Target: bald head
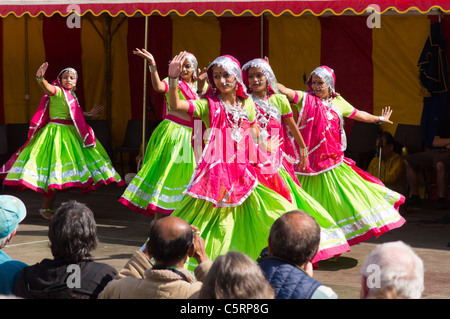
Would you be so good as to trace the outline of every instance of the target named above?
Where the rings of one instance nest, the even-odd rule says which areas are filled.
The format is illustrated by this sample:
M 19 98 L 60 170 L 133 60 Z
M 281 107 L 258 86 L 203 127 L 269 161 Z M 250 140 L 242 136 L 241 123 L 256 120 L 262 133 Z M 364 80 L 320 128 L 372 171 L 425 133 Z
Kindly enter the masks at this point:
M 153 225 L 150 232 L 149 241 L 150 252 L 153 256 L 157 264 L 163 264 L 169 266 L 186 259 L 193 240 L 193 231 L 189 224 L 181 218 L 173 216 L 170 216 L 157 220 Z
M 170 241 L 178 238 L 189 231 L 192 231 L 189 224 L 184 220 L 178 217 L 173 216 L 169 216 L 164 218 L 160 219 L 155 222 L 153 227 L 157 229 L 159 235 L 166 240 Z
M 318 249 L 320 242 L 320 227 L 317 222 L 312 216 L 301 210 L 295 210 L 284 214 L 274 222 L 270 230 L 269 241 L 270 254 L 277 257 L 287 260 L 301 266 L 313 259 Z

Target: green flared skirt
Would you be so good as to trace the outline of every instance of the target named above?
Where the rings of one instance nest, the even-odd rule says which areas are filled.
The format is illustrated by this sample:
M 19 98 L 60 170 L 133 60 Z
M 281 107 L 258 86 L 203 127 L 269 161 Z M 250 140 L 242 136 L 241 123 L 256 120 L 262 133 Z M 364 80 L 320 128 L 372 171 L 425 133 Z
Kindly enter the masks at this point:
M 331 216 L 334 220 L 336 224 L 343 232 L 349 244 L 354 245 L 360 242 L 364 241 L 373 236 L 377 237 L 388 231 L 399 227 L 404 224 L 405 220 L 398 212 L 398 206 L 404 199 L 402 195 L 378 184 L 369 181 L 362 178 L 354 169 L 344 162 L 332 170 L 317 175 L 311 176 L 297 175 L 304 190 L 320 203 Z
M 75 126 L 53 123 L 49 123 L 36 134 L 22 150 L 4 180 L 4 184 L 11 187 L 22 189 L 28 188 L 46 195 L 51 195 L 56 190 L 61 190 L 74 187 L 80 188 L 83 193 L 92 191 L 103 185 L 115 182 L 122 186 L 124 182 L 114 168 L 106 151 L 97 139 L 95 147 L 85 147 L 77 132 Z
M 315 263 L 341 254 L 350 250 L 350 247 L 343 232 L 335 222 L 333 218 L 322 205 L 306 192 L 302 187 L 297 184 L 284 168 L 280 168 L 279 172 L 291 192 L 291 200 L 294 206 L 298 209 L 306 212 L 316 219 L 320 227 L 321 231 L 320 235 L 321 239 L 318 252 L 312 262 Z
M 132 210 L 151 217 L 155 211 L 167 215 L 172 213 L 177 207 L 183 197 L 183 192 L 188 185 L 195 168 L 195 160 L 191 141 L 192 129 L 178 124 L 168 120 L 164 120 L 158 126 L 152 134 L 147 147 L 142 167 L 130 183 L 118 201 Z

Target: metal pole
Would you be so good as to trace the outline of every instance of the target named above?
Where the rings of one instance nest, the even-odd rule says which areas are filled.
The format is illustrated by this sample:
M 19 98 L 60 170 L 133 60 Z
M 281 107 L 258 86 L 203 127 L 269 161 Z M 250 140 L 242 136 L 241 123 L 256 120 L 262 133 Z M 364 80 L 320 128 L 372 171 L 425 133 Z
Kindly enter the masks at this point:
M 29 51 L 28 30 L 28 15 L 25 15 L 25 68 L 25 92 L 26 114 L 26 118 L 27 124 L 30 120 L 30 114 L 29 116 L 30 110 L 29 111 L 30 106 L 30 102 L 29 81 Z
M 382 139 L 379 139 L 379 145 L 378 158 L 379 156 L 378 163 L 378 179 L 381 180 L 381 155 L 382 149 L 381 142 L 382 144 Z
M 261 30 L 260 29 L 261 36 L 261 42 L 260 55 L 263 60 L 264 56 L 264 12 L 261 16 L 261 24 L 260 22 Z
M 146 59 L 143 59 L 144 74 L 143 89 L 143 121 L 142 128 L 143 126 L 142 135 L 142 155 L 143 157 L 145 153 L 146 143 L 146 113 L 147 91 L 147 63 Z M 145 16 L 145 32 L 144 47 L 147 51 L 148 45 L 148 16 Z

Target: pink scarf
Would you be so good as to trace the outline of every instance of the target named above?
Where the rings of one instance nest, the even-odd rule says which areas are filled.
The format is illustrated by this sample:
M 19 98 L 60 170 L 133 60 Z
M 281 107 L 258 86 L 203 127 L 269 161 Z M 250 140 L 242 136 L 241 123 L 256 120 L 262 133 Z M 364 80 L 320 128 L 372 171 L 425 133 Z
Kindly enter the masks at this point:
M 204 150 L 185 193 L 193 197 L 209 201 L 213 203 L 215 207 L 229 207 L 238 206 L 244 202 L 245 200 L 257 186 L 258 182 L 254 168 L 249 163 L 249 156 L 250 149 L 253 144 L 249 129 L 250 125 L 249 120 L 241 117 L 239 131 L 242 137 L 239 142 L 233 140 L 227 118 L 227 115 L 218 97 L 212 96 L 207 98 L 209 103 L 210 111 L 210 122 L 209 137 Z
M 286 125 L 280 115 L 280 119 L 275 117 L 270 114 L 267 114 L 265 110 L 258 104 L 259 100 L 254 100 L 256 108 L 258 113 L 268 121 L 267 126 L 265 127 L 268 134 L 266 138 L 268 141 L 272 136 L 273 134 L 277 134 L 281 137 L 283 142 L 277 151 L 270 154 L 264 152 L 264 156 L 268 158 L 270 162 L 266 164 L 271 166 L 274 174 L 278 174 L 279 171 L 282 165 L 287 172 L 300 187 L 300 184 L 297 179 L 295 175 L 294 169 L 291 158 L 286 152 L 285 148 L 286 144 L 291 145 L 292 149 L 296 143 L 293 137 L 288 135 L 288 129 Z M 265 100 L 268 101 L 270 97 Z M 261 133 L 264 131 L 260 131 L 260 135 Z M 289 141 L 291 143 L 286 143 Z
M 339 165 L 342 161 L 344 157 L 341 142 L 342 120 L 340 115 L 331 107 L 323 103 L 321 99 L 310 93 L 305 93 L 303 100 L 303 105 L 300 113 L 297 119 L 297 124 L 304 140 L 309 150 L 307 165 L 304 169 L 295 163 L 295 170 L 296 174 L 305 175 L 316 175 L 329 170 Z
M 242 139 L 236 138 L 228 121 L 228 115 L 217 96 L 209 96 L 210 120 L 209 137 L 199 162 L 185 193 L 193 197 L 213 202 L 214 207 L 233 207 L 241 205 L 248 197 L 260 182 L 265 186 L 278 192 L 290 200 L 290 193 L 279 174 L 275 174 L 264 164 L 268 159 L 261 160 L 265 155 L 258 151 L 252 139 L 250 132 L 250 121 L 244 116 L 240 117 L 238 131 Z

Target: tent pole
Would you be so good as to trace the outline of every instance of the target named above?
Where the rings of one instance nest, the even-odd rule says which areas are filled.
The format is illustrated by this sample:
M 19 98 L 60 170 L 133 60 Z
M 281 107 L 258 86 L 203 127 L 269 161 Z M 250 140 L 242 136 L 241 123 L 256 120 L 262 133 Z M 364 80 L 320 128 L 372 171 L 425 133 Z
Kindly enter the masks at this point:
M 261 42 L 260 46 L 260 54 L 261 58 L 264 58 L 264 14 L 265 13 L 261 14 L 260 25 Z
M 143 59 L 144 72 L 143 87 L 143 121 L 142 128 L 143 126 L 142 135 L 142 155 L 143 157 L 145 153 L 146 141 L 146 113 L 147 91 L 147 63 L 146 59 Z M 145 32 L 144 47 L 146 51 L 148 48 L 148 16 L 145 16 Z
M 106 20 L 106 35 L 105 39 L 106 43 L 106 82 L 106 92 L 107 116 L 110 127 L 112 127 L 112 112 L 111 107 L 112 95 L 112 91 L 111 87 L 112 83 L 112 76 L 111 72 L 112 64 L 112 37 L 111 30 L 112 18 L 107 14 L 105 14 Z
M 26 113 L 26 121 L 28 122 L 30 121 L 29 110 L 30 99 L 29 84 L 29 59 L 28 28 L 28 15 L 25 15 L 25 93 Z

